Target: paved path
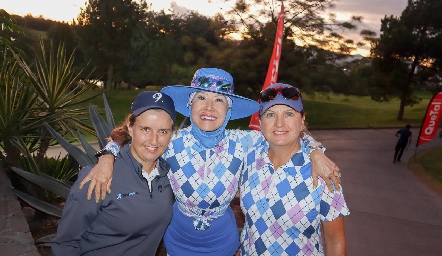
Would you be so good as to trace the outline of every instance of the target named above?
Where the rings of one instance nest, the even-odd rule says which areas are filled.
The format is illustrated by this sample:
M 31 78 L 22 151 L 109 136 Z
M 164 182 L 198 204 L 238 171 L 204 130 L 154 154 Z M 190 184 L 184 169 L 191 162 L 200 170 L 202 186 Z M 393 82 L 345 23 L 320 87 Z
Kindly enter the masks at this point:
M 321 130 L 313 131 L 313 136 L 327 147 L 327 153 L 341 168 L 344 191 L 351 213 L 345 221 L 348 255 L 353 256 L 431 256 L 442 255 L 442 197 L 430 190 L 415 177 L 407 168 L 406 164 L 415 151 L 414 147 L 419 129 L 413 129 L 413 142 L 409 149 L 405 152 L 401 163 L 393 164 L 394 147 L 397 139 L 394 135 L 397 129 L 374 129 L 350 130 Z M 30 246 L 26 239 L 20 239 L 12 233 L 8 233 L 8 246 L 12 245 L 26 247 Z M 430 147 L 442 145 L 442 138 L 437 137 L 430 142 L 420 146 L 418 152 Z M 0 211 L 0 223 L 6 223 L 19 213 L 11 213 Z M 0 256 L 5 246 L 4 231 L 0 236 Z M 20 255 L 30 255 L 36 250 L 34 249 L 24 249 Z M 51 148 L 49 155 L 58 155 L 60 148 Z M 21 234 L 29 235 L 26 228 Z
M 342 180 L 345 196 L 351 212 L 345 221 L 348 255 L 353 256 L 389 256 L 393 255 L 410 256 L 431 256 L 442 255 L 442 197 L 430 190 L 411 173 L 406 164 L 414 154 L 418 129 L 412 129 L 413 135 L 413 141 L 409 149 L 404 153 L 401 163 L 393 164 L 394 147 L 397 139 L 394 135 L 397 129 L 386 129 L 372 130 L 338 130 L 314 131 L 313 136 L 328 148 L 327 153 L 340 167 L 342 174 Z M 442 138 L 436 137 L 430 142 L 422 145 L 418 148 L 418 152 L 431 146 L 442 145 Z

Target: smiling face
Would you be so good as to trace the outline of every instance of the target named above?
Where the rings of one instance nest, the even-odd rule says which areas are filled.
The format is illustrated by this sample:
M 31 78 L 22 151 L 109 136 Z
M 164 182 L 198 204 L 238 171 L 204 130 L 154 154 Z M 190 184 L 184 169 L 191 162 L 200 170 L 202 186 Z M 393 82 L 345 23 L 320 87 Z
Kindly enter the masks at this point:
M 150 167 L 153 167 L 157 160 L 165 151 L 171 139 L 173 128 L 173 121 L 169 114 L 163 110 L 157 109 L 150 109 L 137 116 L 133 126 L 128 125 L 128 129 L 129 133 L 132 138 L 132 142 L 130 148 L 130 150 L 133 156 L 139 163 L 143 165 L 143 170 L 150 171 Z
M 266 111 L 263 114 L 260 118 L 261 124 L 261 131 L 271 147 L 283 147 L 292 150 L 299 150 L 300 145 L 298 139 L 302 130 L 304 126 L 304 122 L 305 116 L 292 108 L 285 105 L 274 105 Z
M 226 96 L 217 93 L 202 91 L 196 93 L 192 101 L 192 105 L 191 116 L 194 124 L 200 129 L 204 131 L 213 131 L 221 127 L 226 117 L 228 108 L 228 102 Z

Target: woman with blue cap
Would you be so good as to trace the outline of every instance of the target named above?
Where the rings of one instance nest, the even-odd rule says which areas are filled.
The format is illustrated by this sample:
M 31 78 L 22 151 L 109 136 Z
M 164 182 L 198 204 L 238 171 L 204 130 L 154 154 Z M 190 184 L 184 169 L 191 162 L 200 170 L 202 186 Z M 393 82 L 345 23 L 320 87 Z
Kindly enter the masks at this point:
M 349 210 L 345 201 L 342 190 L 330 192 L 327 188 L 324 179 L 319 178 L 318 186 L 313 187 L 312 166 L 310 158 L 302 149 L 304 143 L 302 139 L 305 128 L 305 115 L 300 92 L 297 88 L 287 84 L 278 83 L 270 86 L 260 94 L 260 108 L 259 112 L 260 128 L 265 139 L 248 153 L 240 183 L 241 208 L 245 216 L 246 221 L 241 236 L 241 255 L 346 255 L 346 248 L 344 228 L 344 216 L 349 215 Z
M 154 256 L 172 216 L 172 206 L 174 202 L 174 197 L 168 177 L 170 166 L 162 156 L 170 142 L 176 121 L 176 115 L 172 99 L 164 93 L 146 91 L 140 93 L 132 104 L 130 113 L 122 124 L 114 130 L 114 135 L 118 136 L 126 144 L 119 152 L 114 162 L 112 192 L 103 200 L 97 203 L 86 199 L 86 191 L 79 188 L 79 183 L 91 170 L 92 166 L 84 167 L 79 173 L 79 177 L 71 190 L 63 210 L 56 235 L 51 244 L 53 255 L 57 256 L 86 255 L 135 255 Z
M 239 246 L 239 240 L 235 218 L 230 205 L 238 190 L 238 184 L 246 156 L 246 152 L 265 139 L 259 131 L 226 130 L 226 126 L 229 120 L 237 119 L 249 116 L 258 111 L 260 105 L 255 101 L 233 94 L 234 85 L 232 76 L 224 70 L 213 68 L 202 68 L 196 72 L 190 86 L 177 85 L 164 87 L 161 92 L 167 94 L 174 100 L 176 111 L 190 118 L 191 125 L 184 129 L 179 130 L 163 156 L 171 166 L 169 177 L 176 200 L 173 209 L 173 216 L 163 240 L 169 255 L 234 255 Z M 112 166 L 112 157 L 100 158 L 99 163 L 96 168 L 98 174 L 93 173 L 83 180 L 83 184 L 92 180 L 89 190 L 91 194 L 98 175 L 105 176 L 104 180 L 109 180 L 111 169 L 105 166 Z M 121 145 L 118 141 L 109 143 L 103 151 L 115 154 Z M 324 157 L 319 160 L 319 165 L 324 164 L 328 158 Z M 308 153 L 313 150 L 306 147 Z

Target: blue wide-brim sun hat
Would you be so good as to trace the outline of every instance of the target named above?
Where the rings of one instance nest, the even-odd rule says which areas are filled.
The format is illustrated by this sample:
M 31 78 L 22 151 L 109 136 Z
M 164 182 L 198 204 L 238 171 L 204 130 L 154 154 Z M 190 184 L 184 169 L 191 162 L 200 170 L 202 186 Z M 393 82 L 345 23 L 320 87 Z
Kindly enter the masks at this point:
M 233 77 L 227 72 L 223 70 L 215 68 L 201 68 L 195 73 L 190 86 L 180 85 L 173 85 L 165 87 L 159 91 L 170 96 L 174 100 L 176 111 L 185 116 L 189 117 L 190 112 L 187 104 L 189 100 L 189 95 L 194 92 L 205 91 L 222 94 L 228 96 L 232 101 L 232 108 L 230 120 L 240 119 L 251 115 L 259 110 L 259 106 L 258 102 L 241 96 L 236 95 L 233 93 L 234 89 Z

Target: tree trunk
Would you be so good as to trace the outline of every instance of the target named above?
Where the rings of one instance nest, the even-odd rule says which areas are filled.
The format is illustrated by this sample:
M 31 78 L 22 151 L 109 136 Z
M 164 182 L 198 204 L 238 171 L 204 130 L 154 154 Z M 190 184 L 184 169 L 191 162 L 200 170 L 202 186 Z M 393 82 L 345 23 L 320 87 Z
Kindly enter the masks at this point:
M 51 138 L 52 138 L 50 134 L 47 132 L 46 132 L 41 140 L 40 145 L 35 158 L 36 164 L 38 165 L 42 163 L 49 146 Z
M 5 166 L 8 168 L 5 168 L 6 172 L 8 172 L 10 171 L 8 167 L 12 166 L 16 167 L 20 167 L 20 160 L 19 162 L 20 156 L 20 151 L 12 144 L 10 140 L 6 138 L 3 139 L 4 143 L 4 148 L 6 157 L 5 158 Z
M 401 121 L 403 120 L 405 105 L 406 105 L 406 101 L 409 96 L 411 86 L 416 68 L 419 62 L 419 60 L 416 56 L 412 64 L 407 77 L 406 83 L 403 90 L 402 89 L 402 94 L 400 98 L 400 107 L 398 113 L 397 120 Z
M 111 89 L 113 77 L 113 63 L 112 63 L 108 65 L 107 78 L 107 80 L 105 86 L 106 91 L 105 93 L 106 97 L 110 96 L 108 94 L 108 90 Z
M 402 121 L 403 119 L 405 104 L 405 98 L 403 95 L 400 100 L 400 107 L 398 113 L 397 120 Z

